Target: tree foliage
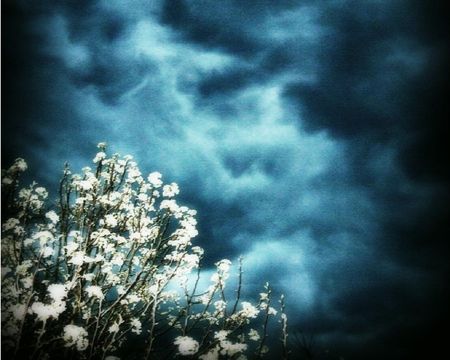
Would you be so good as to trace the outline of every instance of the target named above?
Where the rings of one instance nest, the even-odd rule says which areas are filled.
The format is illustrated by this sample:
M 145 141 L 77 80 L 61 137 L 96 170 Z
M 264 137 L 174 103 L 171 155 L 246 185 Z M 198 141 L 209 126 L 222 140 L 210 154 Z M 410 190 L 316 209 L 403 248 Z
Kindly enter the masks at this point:
M 197 233 L 196 211 L 175 202 L 179 191 L 177 183 L 163 184 L 161 173 L 154 172 L 144 177 L 131 156 L 106 155 L 106 144 L 100 142 L 98 152 L 93 160 L 95 168 L 84 167 L 81 175 L 73 174 L 66 165 L 59 186 L 59 197 L 55 205 L 48 207 L 48 191 L 36 183 L 20 188 L 20 176 L 27 168 L 26 161 L 19 159 L 7 170 L 2 172 L 3 217 L 2 222 L 2 353 L 7 358 L 49 359 L 65 357 L 72 359 L 151 359 L 184 357 L 203 359 L 262 357 L 268 353 L 268 320 L 276 316 L 281 325 L 280 357 L 286 358 L 287 320 L 282 299 L 279 311 L 273 307 L 271 289 L 267 283 L 256 304 L 241 299 L 242 263 L 239 264 L 238 283 L 233 299 L 225 289 L 230 273 L 231 262 L 227 259 L 219 260 L 206 288 L 200 289 L 201 264 L 203 249 L 191 243 Z

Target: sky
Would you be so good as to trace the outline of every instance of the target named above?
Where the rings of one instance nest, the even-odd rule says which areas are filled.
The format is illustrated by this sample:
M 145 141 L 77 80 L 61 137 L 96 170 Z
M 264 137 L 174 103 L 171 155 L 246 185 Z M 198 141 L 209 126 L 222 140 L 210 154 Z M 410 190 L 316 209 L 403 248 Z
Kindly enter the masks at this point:
M 405 359 L 420 354 L 425 358 L 445 347 L 446 335 L 438 326 L 448 326 L 448 159 L 448 23 L 443 1 L 360 0 L 291 1 L 286 0 L 156 1 L 127 0 L 27 1 L 2 1 L 2 168 L 20 155 L 29 161 L 29 176 L 54 190 L 65 161 L 75 170 L 91 163 L 98 142 L 107 141 L 110 151 L 133 155 L 144 173 L 160 171 L 167 182 L 177 182 L 181 188 L 180 201 L 198 210 L 199 236 L 195 243 L 205 248 L 207 268 L 219 259 L 244 257 L 244 284 L 248 298 L 259 292 L 268 280 L 277 294 L 286 293 L 291 333 L 303 332 L 314 337 L 316 359 Z

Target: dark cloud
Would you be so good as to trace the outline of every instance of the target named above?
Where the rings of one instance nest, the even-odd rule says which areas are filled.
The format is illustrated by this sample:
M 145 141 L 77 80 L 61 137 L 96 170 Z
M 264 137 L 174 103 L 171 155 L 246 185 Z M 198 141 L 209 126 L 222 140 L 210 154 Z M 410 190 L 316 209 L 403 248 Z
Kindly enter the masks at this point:
M 198 90 L 201 95 L 207 98 L 216 95 L 222 96 L 230 92 L 241 89 L 246 86 L 247 86 L 256 81 L 257 73 L 256 75 L 255 70 L 249 67 L 244 67 L 242 68 L 235 68 L 228 70 L 230 71 L 212 73 L 205 76 L 198 85 Z
M 183 0 L 177 0 L 175 1 L 165 1 L 161 15 L 161 19 L 163 23 L 173 26 L 176 29 L 180 30 L 186 40 L 213 47 L 222 48 L 235 54 L 240 54 L 244 56 L 249 56 L 258 49 L 258 44 L 245 32 L 240 31 L 239 27 L 235 26 L 237 21 L 241 21 L 254 22 L 250 13 L 245 11 L 235 12 L 223 3 L 209 3 L 197 4 L 193 3 L 192 8 Z
M 318 83 L 304 84 L 294 84 L 286 89 L 286 95 L 298 100 L 304 126 L 310 130 L 326 129 L 338 136 L 372 135 L 375 139 L 391 137 L 398 123 L 404 120 L 398 115 L 401 108 L 402 92 L 407 78 L 400 83 L 396 80 L 402 74 L 397 71 L 405 64 L 388 59 L 397 46 L 389 44 L 404 34 L 395 29 L 396 20 L 395 13 L 387 15 L 378 20 L 367 17 L 367 12 L 375 11 L 385 7 L 385 3 L 380 3 L 379 8 L 372 9 L 370 5 L 352 10 L 337 12 L 330 9 L 322 14 L 323 23 L 330 27 L 329 35 L 325 37 L 320 49 L 318 59 L 321 65 Z
M 429 178 L 435 175 L 441 178 L 446 175 L 443 155 L 448 151 L 445 139 L 449 132 L 445 121 L 448 117 L 448 103 L 444 99 L 448 91 L 448 23 L 439 3 L 431 4 L 413 3 L 409 8 L 396 4 L 374 3 L 337 12 L 330 9 L 323 13 L 321 21 L 332 29 L 329 36 L 321 45 L 319 60 L 322 66 L 318 83 L 306 84 L 293 84 L 286 89 L 286 95 L 297 101 L 303 127 L 314 132 L 323 128 L 340 137 L 361 137 L 370 146 L 395 139 L 400 145 L 402 165 L 412 178 Z
M 100 97 L 105 103 L 113 105 L 117 103 L 123 94 L 137 86 L 148 73 L 152 71 L 152 66 L 146 63 L 134 62 L 131 67 L 125 62 L 121 58 L 117 58 L 114 54 L 104 53 L 100 53 L 97 59 L 94 60 L 95 64 L 89 67 L 87 71 L 83 69 L 79 72 L 73 72 L 72 76 L 74 83 L 81 87 L 88 87 L 92 86 L 98 93 Z M 128 75 L 126 78 L 122 75 L 125 71 Z
M 346 312 L 340 316 L 345 319 L 339 326 L 359 326 L 364 323 L 373 324 L 372 338 L 362 347 L 375 358 L 397 358 L 414 353 L 421 354 L 434 353 L 441 345 L 442 334 L 425 330 L 435 328 L 448 314 L 442 305 L 449 299 L 449 290 L 445 280 L 448 275 L 448 211 L 444 204 L 448 204 L 447 174 L 444 157 L 448 150 L 447 102 L 443 100 L 448 91 L 448 50 L 443 16 L 439 14 L 439 5 L 417 5 L 419 9 L 400 7 L 379 19 L 370 21 L 353 10 L 324 15 L 323 22 L 333 29 L 333 36 L 322 45 L 320 60 L 322 65 L 319 82 L 310 84 L 296 83 L 286 89 L 286 96 L 295 101 L 303 128 L 312 132 L 326 130 L 338 138 L 346 139 L 351 162 L 352 181 L 368 188 L 381 214 L 379 235 L 376 240 L 380 255 L 414 271 L 428 274 L 428 279 L 418 279 L 418 288 L 413 287 L 414 279 L 397 279 L 398 272 L 389 272 L 378 285 L 370 281 L 367 286 L 357 285 L 351 293 L 340 292 L 334 306 Z M 374 154 L 382 153 L 382 147 L 395 149 L 395 162 L 384 162 L 374 168 L 370 164 Z M 412 193 L 399 186 L 399 181 L 404 184 L 409 180 L 424 187 Z M 383 343 L 388 339 L 390 352 L 381 353 L 375 344 Z M 381 176 L 381 168 L 390 169 L 388 177 Z M 442 303 L 430 297 L 430 293 L 438 293 Z M 368 266 L 373 278 L 376 265 Z M 427 297 L 417 296 L 418 292 L 427 293 Z M 326 328 L 316 329 L 317 333 L 326 332 Z M 414 70 L 419 62 L 423 70 Z M 387 319 L 395 319 L 389 325 Z M 358 272 L 364 266 L 357 266 Z M 436 29 L 432 24 L 436 20 Z
M 80 6 L 77 4 L 78 13 L 74 13 L 78 16 L 73 18 L 69 25 L 70 35 L 72 39 L 84 39 L 89 38 L 89 40 L 94 40 L 92 37 L 92 33 L 96 33 L 100 41 L 107 44 L 119 40 L 124 34 L 126 32 L 128 23 L 126 17 L 122 16 L 120 13 L 113 11 L 105 13 L 103 17 L 99 18 L 94 14 L 98 11 L 95 6 L 95 1 L 89 6 Z M 73 17 L 73 9 L 70 8 L 69 14 Z
M 2 92 L 2 159 L 6 162 L 11 162 L 16 155 L 23 154 L 27 144 L 45 143 L 34 130 L 34 124 L 38 121 L 46 121 L 44 114 L 48 105 L 45 94 L 42 90 L 42 80 L 40 68 L 49 66 L 47 65 L 52 60 L 39 54 L 39 44 L 45 41 L 44 35 L 33 32 L 30 28 L 32 19 L 42 13 L 37 9 L 22 9 L 18 5 L 8 2 L 1 6 L 8 15 L 3 18 L 2 47 L 2 88 L 8 90 Z

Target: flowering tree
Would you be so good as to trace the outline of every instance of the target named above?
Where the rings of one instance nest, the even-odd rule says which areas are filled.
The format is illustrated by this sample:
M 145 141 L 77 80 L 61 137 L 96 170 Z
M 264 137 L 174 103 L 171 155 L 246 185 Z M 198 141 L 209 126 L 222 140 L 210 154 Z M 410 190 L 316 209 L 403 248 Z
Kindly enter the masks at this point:
M 53 209 L 46 206 L 48 191 L 35 183 L 20 189 L 19 177 L 27 168 L 26 161 L 19 159 L 7 170 L 2 172 L 2 351 L 5 358 L 50 359 L 64 357 L 74 359 L 117 359 L 121 356 L 125 358 L 150 359 L 185 357 L 203 359 L 262 357 L 267 353 L 268 320 L 277 316 L 281 325 L 281 346 L 283 357 L 287 359 L 286 342 L 287 334 L 283 298 L 278 312 L 271 305 L 271 289 L 267 283 L 258 303 L 241 301 L 242 265 L 240 260 L 236 295 L 230 300 L 225 290 L 232 263 L 226 259 L 218 261 L 208 287 L 199 290 L 200 270 L 203 249 L 192 245 L 192 239 L 197 235 L 195 215 L 196 211 L 177 204 L 175 197 L 180 191 L 176 183 L 163 185 L 161 173 L 153 172 L 144 178 L 131 156 L 120 157 L 117 153 L 107 158 L 104 143 L 99 143 L 99 151 L 93 160 L 96 169 L 83 168 L 82 175 L 72 174 L 66 165 L 59 186 L 59 198 Z

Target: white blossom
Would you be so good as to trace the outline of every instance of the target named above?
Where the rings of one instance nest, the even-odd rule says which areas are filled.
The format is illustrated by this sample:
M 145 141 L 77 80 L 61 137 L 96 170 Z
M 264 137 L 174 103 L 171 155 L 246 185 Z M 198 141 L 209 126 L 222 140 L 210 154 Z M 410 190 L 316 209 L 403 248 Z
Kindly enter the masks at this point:
M 250 340 L 254 341 L 258 341 L 260 340 L 260 336 L 257 330 L 253 329 L 250 329 L 249 333 L 248 334 Z
M 122 285 L 118 285 L 117 287 L 116 285 L 116 290 L 119 295 L 123 295 L 125 292 L 125 287 Z
M 35 191 L 37 195 L 43 198 L 47 198 L 48 194 L 47 190 L 43 187 L 38 187 L 34 189 L 36 190 Z
M 133 333 L 140 334 L 142 331 L 142 325 L 139 319 L 134 318 L 134 319 L 131 320 L 132 330 Z
M 193 355 L 198 351 L 199 347 L 199 343 L 195 340 L 192 338 L 188 336 L 177 336 L 179 337 L 175 338 L 174 344 L 178 346 L 178 351 L 180 355 L 184 356 Z
M 94 163 L 97 163 L 105 159 L 106 157 L 106 153 L 102 151 L 101 151 L 99 152 L 98 152 L 93 160 Z
M 36 302 L 32 304 L 31 309 L 32 313 L 37 314 L 37 319 L 44 322 L 51 318 L 58 318 L 59 315 L 66 310 L 66 304 L 63 302 L 55 302 L 51 304 L 47 305 L 41 302 Z
M 32 267 L 33 265 L 32 261 L 30 260 L 24 260 L 22 263 L 17 266 L 16 270 L 16 274 L 19 275 L 24 275 L 27 273 L 28 269 Z
M 277 310 L 275 308 L 271 307 L 269 307 L 268 312 L 269 316 L 270 315 L 276 316 L 277 314 Z
M 173 213 L 174 213 L 178 212 L 179 208 L 179 207 L 175 200 L 163 200 L 160 204 L 160 209 L 166 209 Z
M 229 331 L 225 330 L 219 330 L 221 331 L 215 332 L 214 337 L 217 340 L 222 341 L 226 340 L 227 337 L 229 333 Z
M 217 268 L 221 271 L 224 272 L 228 272 L 230 268 L 231 264 L 231 261 L 227 259 L 223 259 L 216 263 Z
M 128 294 L 126 298 L 128 302 L 129 304 L 130 302 L 130 304 L 139 302 L 141 299 L 140 297 L 135 294 L 129 294 L 129 296 Z
M 115 254 L 111 260 L 111 264 L 121 266 L 124 262 L 124 255 L 121 253 L 117 253 L 119 254 Z
M 63 338 L 66 342 L 66 347 L 68 347 L 76 345 L 77 350 L 82 351 L 88 347 L 89 343 L 87 339 L 88 335 L 87 331 L 83 328 L 72 324 L 64 326 L 64 333 Z
M 84 274 L 83 273 L 82 278 L 88 281 L 92 281 L 94 279 L 95 275 L 94 273 L 87 273 L 89 274 Z
M 2 184 L 9 185 L 13 183 L 13 180 L 12 179 L 8 177 L 4 177 L 2 180 Z
M 24 159 L 20 158 L 17 158 L 14 163 L 12 167 L 10 169 L 14 171 L 18 171 L 23 172 L 27 170 L 28 166 Z
M 53 255 L 54 253 L 54 249 L 52 247 L 46 246 L 42 248 L 40 254 L 41 252 L 41 255 L 45 258 Z
M 22 188 L 19 192 L 18 196 L 20 197 L 18 198 L 24 199 L 28 199 L 31 195 L 31 190 L 26 188 Z
M 214 302 L 214 306 L 218 312 L 223 313 L 226 308 L 227 303 L 226 302 L 222 300 L 217 300 L 219 301 Z
M 141 176 L 141 172 L 137 168 L 131 167 L 128 172 L 128 177 L 131 181 L 135 181 Z
M 108 331 L 111 333 L 115 333 L 119 331 L 120 330 L 120 326 L 124 321 L 121 315 L 119 313 L 118 320 L 113 323 L 109 328 Z
M 90 191 L 93 187 L 94 183 L 92 181 L 88 180 L 83 180 L 78 182 L 79 188 L 84 191 Z
M 220 345 L 222 349 L 220 352 L 223 355 L 227 355 L 225 356 L 231 357 L 238 353 L 245 351 L 247 349 L 248 345 L 244 343 L 233 343 L 230 341 L 226 340 L 220 342 Z
M 18 225 L 19 225 L 20 221 L 18 219 L 14 218 L 9 218 L 3 225 L 3 230 L 7 231 L 12 229 Z
M 153 187 L 155 188 L 159 188 L 163 183 L 161 179 L 162 176 L 161 173 L 157 172 L 153 172 L 148 175 L 148 180 Z
M 73 253 L 79 248 L 79 244 L 76 244 L 78 243 L 71 241 L 73 242 L 68 243 L 64 248 L 66 249 L 66 253 L 68 256 L 72 256 Z M 82 255 L 81 261 L 83 261 L 83 259 L 84 255 Z M 79 263 L 78 265 L 80 265 Z M 82 265 L 82 262 L 81 263 Z
M 96 297 L 101 300 L 105 299 L 104 298 L 104 295 L 100 286 L 91 285 L 85 288 L 85 290 L 89 297 Z
M 205 354 L 204 354 L 200 356 L 199 357 L 200 360 L 218 360 L 219 358 L 219 348 L 217 347 L 215 347 Z
M 172 197 L 179 194 L 179 188 L 177 184 L 175 183 L 170 183 L 172 184 L 164 185 L 163 188 L 163 196 L 166 197 Z
M 115 333 L 119 331 L 119 324 L 117 323 L 115 323 L 109 327 L 108 331 L 111 333 Z
M 67 295 L 68 290 L 66 285 L 64 284 L 50 284 L 47 289 L 47 291 L 52 299 L 56 302 L 59 302 L 63 300 Z
M 85 257 L 86 259 L 85 253 L 82 251 L 76 251 L 71 254 L 71 257 L 68 262 L 69 263 L 80 266 L 81 265 L 85 262 Z
M 54 236 L 50 231 L 46 230 L 42 231 L 40 231 L 36 233 L 33 235 L 33 239 L 38 239 L 40 243 L 41 247 L 42 246 L 49 242 L 54 241 Z
M 105 216 L 105 223 L 110 227 L 116 227 L 117 225 L 117 220 L 114 215 L 109 214 Z
M 55 224 L 59 221 L 59 217 L 56 213 L 55 211 L 51 210 L 45 214 L 46 218 L 48 218 L 51 222 Z
M 146 202 L 148 199 L 148 195 L 144 193 L 142 193 L 138 195 L 138 199 L 142 202 Z
M 32 287 L 33 285 L 33 275 L 31 275 L 27 277 L 20 280 L 20 281 L 25 289 L 28 289 Z
M 256 318 L 259 313 L 259 310 L 249 302 L 244 302 L 244 300 L 241 304 L 243 309 L 241 310 L 241 314 L 246 318 Z

